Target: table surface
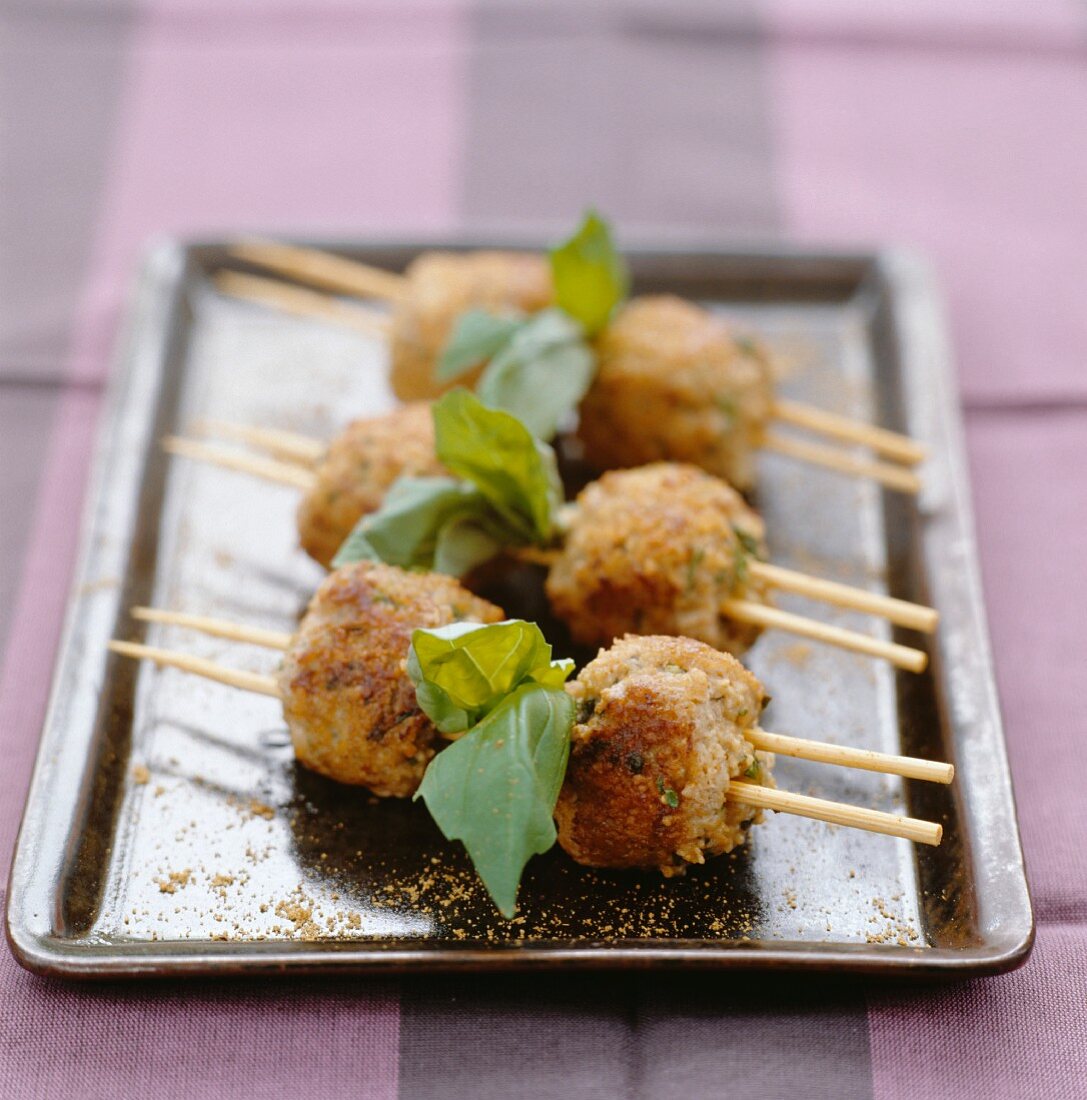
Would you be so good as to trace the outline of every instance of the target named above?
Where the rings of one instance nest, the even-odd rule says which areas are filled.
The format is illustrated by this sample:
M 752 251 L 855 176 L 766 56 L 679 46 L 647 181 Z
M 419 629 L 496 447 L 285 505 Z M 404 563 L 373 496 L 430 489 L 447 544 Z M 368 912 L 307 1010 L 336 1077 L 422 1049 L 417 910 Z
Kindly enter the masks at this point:
M 0 6 L 0 194 L 0 753 L 0 862 L 9 858 L 40 727 L 78 534 L 79 506 L 117 318 L 141 248 L 153 234 L 243 230 L 357 235 L 490 228 L 562 230 L 591 199 L 634 237 L 657 230 L 839 244 L 905 243 L 929 253 L 944 284 L 960 372 L 986 590 L 1038 927 L 1034 956 L 1013 975 L 939 988 L 841 984 L 827 980 L 628 975 L 87 986 L 62 985 L 27 975 L 0 949 L 0 1096 L 18 1098 L 135 1096 L 504 1097 L 721 1096 L 722 1083 L 766 1097 L 1087 1096 L 1087 735 L 1084 651 L 1087 436 L 1087 198 L 1087 7 L 1057 0 L 873 5 L 862 0 L 699 2 L 350 2 L 346 0 L 122 0 L 111 2 L 8 0 Z

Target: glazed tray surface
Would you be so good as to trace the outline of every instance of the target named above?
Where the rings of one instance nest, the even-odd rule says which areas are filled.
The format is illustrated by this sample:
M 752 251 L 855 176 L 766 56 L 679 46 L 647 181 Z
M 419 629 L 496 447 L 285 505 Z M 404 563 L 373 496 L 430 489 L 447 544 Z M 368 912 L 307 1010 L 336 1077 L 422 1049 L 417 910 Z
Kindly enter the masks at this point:
M 754 830 L 752 845 L 673 880 L 576 868 L 558 849 L 530 863 L 516 921 L 498 918 L 459 846 L 444 842 L 421 804 L 373 799 L 297 768 L 277 701 L 107 655 L 109 637 L 141 638 L 245 669 L 272 671 L 269 652 L 170 628 L 136 628 L 125 609 L 145 603 L 290 631 L 322 573 L 296 548 L 293 491 L 163 454 L 157 440 L 205 417 L 271 426 L 327 437 L 350 418 L 391 408 L 381 345 L 357 335 L 220 298 L 207 277 L 225 261 L 222 244 L 165 242 L 150 254 L 139 280 L 102 430 L 78 574 L 11 882 L 7 930 L 19 961 L 40 972 L 90 977 L 298 970 L 668 966 L 819 969 L 950 976 L 1004 970 L 1026 958 L 1033 930 L 981 602 L 959 422 L 938 304 L 925 266 L 910 255 L 809 253 L 790 250 L 642 249 L 630 254 L 637 290 L 674 290 L 764 333 L 777 355 L 783 394 L 907 431 L 933 447 L 922 497 L 912 500 L 771 455 L 761 456 L 757 504 L 766 518 L 773 561 L 938 606 L 943 623 L 932 640 L 896 630 L 898 640 L 930 648 L 931 670 L 917 677 L 860 657 L 768 633 L 748 656 L 773 697 L 766 728 L 870 748 L 952 760 L 959 771 L 951 789 L 780 758 L 775 774 L 784 788 L 942 821 L 946 840 L 936 849 L 783 815 Z M 542 604 L 539 574 L 527 568 L 495 594 L 511 614 L 540 618 L 561 652 L 569 649 Z M 399 269 L 428 242 L 408 245 L 328 243 L 357 258 Z M 865 615 L 824 610 L 819 613 L 848 628 L 888 630 Z M 786 597 L 781 606 L 804 611 L 812 606 Z

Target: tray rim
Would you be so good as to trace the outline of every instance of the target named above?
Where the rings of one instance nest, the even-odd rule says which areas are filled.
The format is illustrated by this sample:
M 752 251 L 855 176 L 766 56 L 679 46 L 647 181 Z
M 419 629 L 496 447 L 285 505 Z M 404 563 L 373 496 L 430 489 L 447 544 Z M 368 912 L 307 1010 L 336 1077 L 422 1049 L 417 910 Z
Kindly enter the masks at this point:
M 642 256 L 680 256 L 816 265 L 850 263 L 887 282 L 908 410 L 914 410 L 918 390 L 930 389 L 946 460 L 954 518 L 964 543 L 964 606 L 989 723 L 994 789 L 987 794 L 1001 802 L 1006 835 L 975 837 L 974 865 L 994 846 L 1002 853 L 987 882 L 1000 875 L 1012 902 L 997 931 L 980 945 L 961 948 L 907 948 L 876 944 L 751 943 L 688 941 L 633 946 L 589 941 L 575 947 L 549 945 L 549 941 L 484 948 L 443 944 L 427 948 L 349 940 L 285 943 L 183 940 L 123 944 L 76 940 L 49 932 L 42 910 L 48 908 L 63 850 L 72 823 L 50 829 L 48 797 L 60 785 L 70 792 L 91 765 L 89 739 L 83 753 L 73 753 L 61 721 L 64 690 L 88 662 L 74 642 L 78 623 L 86 617 L 85 587 L 94 577 L 96 523 L 112 484 L 126 473 L 134 495 L 142 473 L 144 452 L 125 454 L 118 430 L 141 385 L 156 391 L 163 381 L 167 351 L 184 297 L 183 273 L 194 251 L 223 248 L 226 237 L 159 238 L 149 243 L 134 282 L 115 351 L 99 424 L 80 530 L 80 544 L 41 737 L 9 876 L 5 922 L 6 938 L 17 961 L 32 973 L 74 979 L 152 978 L 270 974 L 459 972 L 481 970 L 576 969 L 759 970 L 833 973 L 888 978 L 963 978 L 1003 973 L 1025 963 L 1033 946 L 1035 931 L 982 594 L 962 427 L 945 320 L 931 266 L 917 254 L 904 248 L 796 247 L 777 243 L 695 242 L 687 235 L 656 235 L 652 243 L 627 250 Z M 478 233 L 411 237 L 308 238 L 303 242 L 348 250 L 504 247 L 540 247 L 540 236 Z M 115 614 L 121 593 L 118 587 L 106 610 Z M 153 364 L 141 377 L 138 364 Z

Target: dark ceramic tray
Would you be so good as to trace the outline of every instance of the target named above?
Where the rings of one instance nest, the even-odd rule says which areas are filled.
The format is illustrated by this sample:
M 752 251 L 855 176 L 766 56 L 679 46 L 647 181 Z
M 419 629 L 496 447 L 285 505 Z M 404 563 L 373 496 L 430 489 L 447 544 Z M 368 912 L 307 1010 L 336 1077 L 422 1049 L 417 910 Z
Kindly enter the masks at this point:
M 930 640 L 900 632 L 901 640 L 930 647 L 931 671 L 914 677 L 863 658 L 767 635 L 749 656 L 774 698 L 768 728 L 953 761 L 959 771 L 951 789 L 781 759 L 778 782 L 791 789 L 942 821 L 946 840 L 937 850 L 779 814 L 755 831 L 752 845 L 670 882 L 648 875 L 594 873 L 576 867 L 557 850 L 530 865 L 517 922 L 498 919 L 459 849 L 443 841 L 420 804 L 375 800 L 296 768 L 276 701 L 107 656 L 108 638 L 142 636 L 125 609 L 147 603 L 290 630 L 321 574 L 294 546 L 293 492 L 164 455 L 156 440 L 205 416 L 326 435 L 351 417 L 389 407 L 381 348 L 357 335 L 221 299 L 206 278 L 224 259 L 221 245 L 165 243 L 153 251 L 142 274 L 101 435 L 78 575 L 11 880 L 7 930 L 17 958 L 31 970 L 73 978 L 252 972 L 647 966 L 799 969 L 954 976 L 1007 970 L 1027 957 L 1033 929 L 979 588 L 960 425 L 942 323 L 929 275 L 910 255 L 724 249 L 636 250 L 631 257 L 638 289 L 679 291 L 759 328 L 779 353 L 784 393 L 908 431 L 933 447 L 917 501 L 768 455 L 761 460 L 759 499 L 776 561 L 938 606 L 941 630 Z M 268 652 L 156 626 L 147 639 L 252 670 L 270 670 Z M 422 245 L 341 244 L 348 254 L 399 270 Z M 538 579 L 529 573 L 500 596 L 510 613 L 540 618 Z M 854 613 L 839 613 L 842 626 L 886 629 Z

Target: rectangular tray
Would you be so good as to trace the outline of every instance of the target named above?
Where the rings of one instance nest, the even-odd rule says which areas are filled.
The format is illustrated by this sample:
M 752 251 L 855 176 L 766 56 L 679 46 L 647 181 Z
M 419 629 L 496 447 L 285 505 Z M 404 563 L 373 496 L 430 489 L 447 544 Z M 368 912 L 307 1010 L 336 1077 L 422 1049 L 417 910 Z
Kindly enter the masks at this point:
M 639 249 L 630 254 L 637 290 L 677 291 L 762 331 L 778 353 L 783 393 L 907 431 L 932 446 L 924 493 L 915 501 L 772 455 L 761 456 L 758 504 L 767 520 L 773 561 L 937 605 L 943 621 L 932 640 L 897 631 L 903 641 L 931 648 L 930 672 L 915 677 L 860 657 L 767 634 L 748 657 L 774 697 L 768 728 L 955 762 L 958 778 L 949 789 L 781 758 L 776 773 L 782 787 L 942 821 L 945 843 L 934 849 L 780 814 L 755 830 L 752 844 L 676 879 L 581 870 L 556 850 L 530 864 L 517 922 L 498 919 L 459 848 L 444 842 L 420 804 L 373 799 L 296 768 L 277 702 L 107 655 L 108 638 L 142 636 L 126 609 L 150 603 L 290 630 L 322 573 L 295 547 L 293 492 L 163 454 L 159 437 L 209 417 L 328 435 L 349 419 L 391 407 L 380 346 L 358 335 L 219 298 L 207 278 L 226 258 L 221 243 L 163 243 L 153 250 L 142 273 L 102 429 L 75 587 L 11 879 L 6 927 L 16 956 L 26 967 L 51 975 L 98 977 L 297 971 L 561 967 L 688 967 L 804 969 L 947 977 L 1009 970 L 1030 953 L 1033 928 L 981 600 L 961 433 L 940 311 L 925 265 L 904 253 L 846 254 L 778 249 Z M 244 668 L 271 671 L 268 652 L 155 626 L 145 638 Z M 463 240 L 411 244 L 333 243 L 351 256 L 399 270 L 420 248 L 480 246 Z M 535 583 L 517 589 L 510 613 L 545 618 Z M 823 611 L 845 627 L 888 629 L 858 614 Z

